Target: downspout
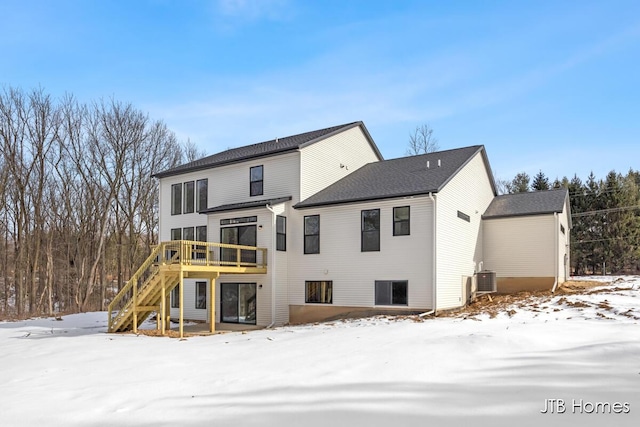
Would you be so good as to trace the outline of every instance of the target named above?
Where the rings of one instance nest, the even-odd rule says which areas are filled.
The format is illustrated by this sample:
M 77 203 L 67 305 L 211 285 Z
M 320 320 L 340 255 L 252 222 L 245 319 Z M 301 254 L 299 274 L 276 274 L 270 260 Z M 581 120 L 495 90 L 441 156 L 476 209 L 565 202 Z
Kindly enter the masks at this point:
M 437 314 L 437 290 L 436 281 L 437 277 L 436 272 L 436 266 L 437 258 L 436 254 L 437 246 L 437 220 L 436 222 L 437 217 L 436 200 L 431 192 L 429 192 L 428 196 L 432 202 L 433 207 L 432 230 L 432 238 L 433 242 L 432 255 L 432 292 L 433 304 L 432 311 L 435 317 Z
M 272 207 L 268 204 L 264 206 L 272 213 L 272 240 L 271 251 L 272 263 L 269 267 L 271 270 L 271 287 L 272 309 L 272 322 L 266 328 L 272 328 L 276 322 L 276 255 L 276 242 L 277 238 L 276 221 L 276 213 Z
M 555 239 L 554 243 L 555 251 L 554 249 L 555 257 L 554 265 L 555 269 L 555 280 L 552 289 L 552 293 L 555 293 L 558 283 L 559 278 L 558 275 L 558 259 L 559 253 L 558 249 L 559 235 L 559 225 L 558 221 L 559 221 L 558 213 L 554 211 L 554 220 L 555 230 L 554 235 Z

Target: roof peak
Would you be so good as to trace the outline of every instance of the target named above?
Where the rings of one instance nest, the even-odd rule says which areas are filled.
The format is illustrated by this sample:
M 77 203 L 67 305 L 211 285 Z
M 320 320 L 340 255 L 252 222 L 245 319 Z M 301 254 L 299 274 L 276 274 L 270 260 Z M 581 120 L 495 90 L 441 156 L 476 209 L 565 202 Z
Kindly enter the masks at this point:
M 200 170 L 206 169 L 256 158 L 264 157 L 294 151 L 304 147 L 355 127 L 359 126 L 378 157 L 382 160 L 382 156 L 362 121 L 357 121 L 344 124 L 296 134 L 284 137 L 277 137 L 273 139 L 261 142 L 228 149 L 182 165 L 152 175 L 159 178 Z

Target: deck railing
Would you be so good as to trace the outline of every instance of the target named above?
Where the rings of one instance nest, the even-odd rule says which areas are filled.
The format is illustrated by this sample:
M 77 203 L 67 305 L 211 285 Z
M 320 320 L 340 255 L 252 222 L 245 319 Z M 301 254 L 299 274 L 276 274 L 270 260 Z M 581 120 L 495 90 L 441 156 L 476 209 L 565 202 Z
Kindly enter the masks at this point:
M 157 282 L 152 280 L 161 268 L 174 269 L 193 269 L 222 267 L 224 272 L 231 273 L 236 272 L 240 273 L 252 268 L 259 269 L 266 269 L 267 263 L 267 249 L 249 246 L 185 240 L 163 242 L 153 248 L 152 252 L 108 306 L 108 330 L 112 331 L 115 323 L 132 313 L 138 305 L 138 298 L 145 290 L 146 286 L 157 286 Z

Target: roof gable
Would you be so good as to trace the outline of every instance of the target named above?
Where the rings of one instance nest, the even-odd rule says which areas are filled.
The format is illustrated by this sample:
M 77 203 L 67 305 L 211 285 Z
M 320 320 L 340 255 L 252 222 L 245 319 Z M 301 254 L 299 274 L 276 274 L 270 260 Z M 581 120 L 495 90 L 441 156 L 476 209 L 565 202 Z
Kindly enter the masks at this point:
M 489 206 L 482 217 L 485 219 L 547 214 L 560 213 L 564 210 L 568 194 L 568 190 L 564 188 L 561 189 L 509 194 L 496 197 Z
M 381 159 L 383 158 L 374 142 L 363 123 L 360 121 L 350 123 L 271 140 L 227 150 L 160 172 L 154 174 L 153 176 L 159 178 L 200 170 L 212 168 L 256 158 L 264 157 L 294 151 L 342 132 L 357 126 L 360 126 L 365 136 L 368 140 L 376 154 Z
M 483 146 L 473 146 L 463 148 L 443 151 L 370 163 L 362 167 L 333 184 L 294 206 L 296 208 L 302 208 L 382 199 L 431 193 L 440 191 L 477 153 L 482 152 L 489 175 L 491 175 Z

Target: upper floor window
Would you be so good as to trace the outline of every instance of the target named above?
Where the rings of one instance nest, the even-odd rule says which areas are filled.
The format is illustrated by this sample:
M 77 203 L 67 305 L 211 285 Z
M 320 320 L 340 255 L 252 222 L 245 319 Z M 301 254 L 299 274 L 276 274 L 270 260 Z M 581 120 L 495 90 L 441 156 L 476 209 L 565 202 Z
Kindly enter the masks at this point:
M 361 251 L 380 251 L 380 209 L 374 209 L 370 210 L 365 210 L 361 211 Z
M 263 167 L 261 164 L 260 166 L 250 167 L 250 196 L 254 196 L 263 195 Z
M 184 182 L 184 206 L 183 213 L 187 214 L 188 213 L 194 213 L 195 184 L 194 181 Z
M 406 235 L 410 235 L 410 206 L 405 206 L 403 207 L 393 207 L 393 235 L 396 236 Z
M 173 215 L 182 214 L 182 184 L 178 183 L 171 186 L 171 214 Z
M 282 216 L 276 216 L 276 250 L 282 251 L 286 251 L 286 217 Z
M 196 211 L 199 212 L 208 208 L 208 179 L 202 179 L 197 181 L 196 189 L 197 193 L 196 204 Z
M 310 216 L 304 216 L 304 254 L 313 254 L 320 253 L 319 235 L 320 231 L 320 219 L 319 215 L 314 215 Z

